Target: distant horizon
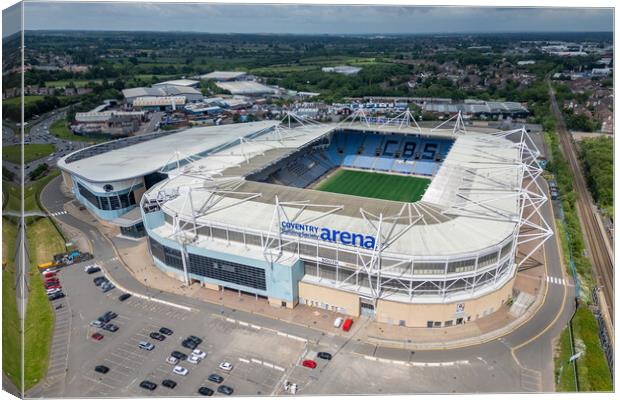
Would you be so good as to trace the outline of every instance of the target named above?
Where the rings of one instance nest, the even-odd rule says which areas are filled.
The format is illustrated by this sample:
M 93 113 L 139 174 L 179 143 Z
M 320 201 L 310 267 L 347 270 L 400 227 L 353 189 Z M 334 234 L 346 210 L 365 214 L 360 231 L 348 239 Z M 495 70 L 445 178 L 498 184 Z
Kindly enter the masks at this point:
M 393 36 L 442 34 L 561 33 L 613 32 L 613 8 L 527 7 L 378 5 L 247 4 L 235 3 L 157 3 L 141 2 L 113 3 L 77 2 L 23 2 L 24 16 L 24 30 L 29 31 L 66 31 L 139 32 L 172 32 L 216 34 L 327 35 L 376 35 Z M 3 11 L 3 38 L 19 30 L 17 24 L 20 8 L 15 6 Z

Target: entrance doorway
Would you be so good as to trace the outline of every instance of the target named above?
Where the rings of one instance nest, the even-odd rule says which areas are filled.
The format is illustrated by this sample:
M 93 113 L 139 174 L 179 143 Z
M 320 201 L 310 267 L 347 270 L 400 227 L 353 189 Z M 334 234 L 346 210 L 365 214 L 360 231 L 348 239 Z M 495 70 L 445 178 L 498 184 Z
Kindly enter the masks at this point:
M 375 317 L 375 309 L 373 300 L 365 298 L 360 298 L 360 312 L 362 316 L 373 318 Z

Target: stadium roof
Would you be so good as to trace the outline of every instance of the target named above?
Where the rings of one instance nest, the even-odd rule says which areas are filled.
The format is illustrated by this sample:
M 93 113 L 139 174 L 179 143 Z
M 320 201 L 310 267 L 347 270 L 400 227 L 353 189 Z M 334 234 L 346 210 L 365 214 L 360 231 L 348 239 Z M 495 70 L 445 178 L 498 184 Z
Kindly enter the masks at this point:
M 361 214 L 361 208 L 375 215 L 394 216 L 405 207 L 405 203 L 288 187 L 267 183 L 247 181 L 242 177 L 251 170 L 277 161 L 305 144 L 317 139 L 334 129 L 337 125 L 320 125 L 289 130 L 279 130 L 254 140 L 236 145 L 170 173 L 171 179 L 159 183 L 148 193 L 156 193 L 160 190 L 177 190 L 187 194 L 187 188 L 192 187 L 191 205 L 186 194 L 182 194 L 162 204 L 163 211 L 192 221 L 192 210 L 205 210 L 198 218 L 199 223 L 235 227 L 242 230 L 258 232 L 274 232 L 273 219 L 276 195 L 280 202 L 289 202 L 282 207 L 286 215 L 294 215 L 298 221 L 309 221 L 335 230 L 375 235 L 376 229 Z M 519 148 L 507 139 L 479 132 L 453 136 L 455 142 L 438 173 L 434 178 L 421 201 L 411 204 L 411 212 L 416 219 L 412 227 L 405 223 L 394 223 L 395 230 L 403 232 L 381 254 L 397 257 L 404 255 L 430 257 L 473 254 L 496 245 L 514 234 L 519 212 L 519 192 L 509 189 L 499 189 L 520 187 L 522 174 Z M 154 229 L 156 234 L 171 238 L 171 226 L 164 225 Z M 450 136 L 451 132 L 435 132 L 422 128 L 423 135 Z M 312 203 L 324 207 L 343 207 L 334 213 L 325 213 L 325 209 L 313 208 Z M 214 190 L 238 191 L 238 196 L 215 194 Z M 239 196 L 253 194 L 259 195 L 246 201 L 239 201 Z M 385 223 L 381 234 L 386 234 L 392 225 Z M 207 203 L 218 204 L 214 209 L 204 208 Z M 360 125 L 351 125 L 346 129 L 360 129 Z M 290 202 L 302 202 L 303 206 L 293 206 Z M 391 132 L 399 131 L 392 126 Z
M 178 152 L 178 158 L 182 159 L 203 153 L 239 139 L 273 127 L 278 123 L 270 120 L 261 122 L 192 128 L 163 136 L 154 135 L 155 138 L 124 147 L 117 148 L 98 154 L 67 163 L 66 160 L 73 155 L 82 152 L 95 152 L 97 146 L 103 146 L 107 144 L 92 146 L 67 155 L 58 161 L 58 166 L 62 169 L 92 182 L 111 182 L 135 178 L 158 170 L 177 159 L 175 152 Z
M 278 90 L 272 87 L 264 85 L 260 83 L 253 81 L 232 81 L 230 82 L 216 82 L 216 85 L 222 89 L 229 91 L 232 94 L 246 95 L 253 94 L 274 94 L 278 92 Z
M 205 75 L 200 75 L 200 79 L 209 80 L 232 80 L 237 79 L 246 75 L 246 72 L 232 71 L 214 71 Z

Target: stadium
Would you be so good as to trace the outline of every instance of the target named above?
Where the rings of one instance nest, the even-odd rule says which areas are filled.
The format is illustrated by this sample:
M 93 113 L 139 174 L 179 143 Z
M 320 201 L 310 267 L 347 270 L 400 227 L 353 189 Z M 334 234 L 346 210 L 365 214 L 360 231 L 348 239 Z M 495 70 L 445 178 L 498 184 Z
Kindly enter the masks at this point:
M 463 324 L 494 312 L 513 296 L 512 289 L 517 270 L 552 233 L 539 211 L 547 199 L 536 181 L 542 172 L 537 160 L 539 153 L 525 129 L 501 132 L 468 132 L 459 114 L 435 128 L 421 128 L 408 111 L 391 119 L 370 118 L 361 109 L 339 124 L 320 124 L 290 115 L 284 120 L 197 128 L 124 139 L 135 143 L 110 142 L 73 153 L 59 162 L 65 184 L 85 206 L 101 219 L 118 226 L 122 235 L 146 236 L 154 266 L 186 283 L 197 283 L 215 290 L 231 290 L 268 301 L 273 306 L 294 308 L 299 303 L 354 316 L 366 315 L 384 323 L 413 327 L 436 327 Z M 111 197 L 119 196 L 118 205 L 113 209 Z

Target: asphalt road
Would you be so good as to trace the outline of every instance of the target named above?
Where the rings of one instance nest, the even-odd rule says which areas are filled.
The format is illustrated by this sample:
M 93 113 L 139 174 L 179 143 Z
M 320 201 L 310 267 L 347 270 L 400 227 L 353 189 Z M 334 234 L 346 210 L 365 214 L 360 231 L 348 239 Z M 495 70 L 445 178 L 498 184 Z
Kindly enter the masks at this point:
M 545 299 L 538 313 L 511 333 L 501 338 L 479 345 L 446 350 L 420 351 L 415 352 L 366 344 L 360 341 L 353 331 L 349 337 L 342 337 L 299 326 L 169 293 L 155 293 L 133 278 L 119 261 L 110 243 L 97 232 L 94 220 L 86 221 L 79 220 L 68 214 L 54 217 L 80 230 L 91 243 L 97 262 L 104 266 L 113 279 L 129 290 L 193 308 L 198 311 L 191 317 L 173 324 L 183 330 L 187 326 L 198 335 L 205 335 L 208 342 L 219 343 L 220 335 L 229 336 L 247 328 L 232 323 L 233 330 L 200 330 L 201 323 L 211 326 L 213 316 L 229 318 L 309 340 L 308 347 L 301 352 L 293 352 L 300 359 L 313 351 L 327 348 L 336 355 L 331 362 L 312 371 L 295 363 L 273 359 L 268 363 L 289 363 L 281 378 L 295 380 L 303 394 L 406 393 L 429 392 L 498 392 L 553 391 L 552 340 L 566 324 L 573 310 L 573 288 L 567 285 L 549 284 Z M 84 332 L 86 321 L 97 316 L 87 311 L 92 301 L 83 300 L 68 286 L 67 291 L 75 313 L 82 316 L 74 329 L 82 329 L 81 337 L 74 340 L 85 342 L 82 346 L 72 341 L 69 360 L 76 359 L 78 364 L 69 364 L 69 372 L 77 365 L 85 365 L 84 358 L 91 358 L 93 346 Z M 132 341 L 150 327 L 149 321 L 166 324 L 172 323 L 168 317 L 159 315 L 156 310 L 143 311 L 128 318 L 126 330 Z M 69 200 L 59 191 L 60 178 L 56 178 L 42 191 L 41 201 L 51 212 L 58 211 Z M 544 245 L 549 277 L 562 277 L 563 273 L 556 241 L 553 237 Z M 109 387 L 101 393 L 123 396 L 132 393 L 133 387 L 124 386 L 124 381 Z M 109 306 L 85 284 L 88 294 L 93 296 L 100 311 Z M 68 374 L 64 391 L 49 393 L 56 396 L 72 392 L 74 382 Z M 542 208 L 547 221 L 553 221 L 550 204 Z M 223 353 L 221 357 L 235 357 L 236 345 Z M 146 371 L 134 374 L 136 380 L 155 371 Z M 197 383 L 193 381 L 187 390 L 192 391 Z M 338 371 L 350 367 L 355 373 Z M 258 393 L 258 385 L 247 392 Z M 253 381 L 255 375 L 249 374 L 246 379 Z M 103 296 L 110 301 L 115 302 L 111 296 Z M 237 344 L 241 346 L 245 340 L 241 338 Z M 166 395 L 158 389 L 156 395 Z M 131 341 L 121 345 L 131 346 Z M 280 388 L 274 387 L 275 394 Z M 123 309 L 122 314 L 130 312 Z

